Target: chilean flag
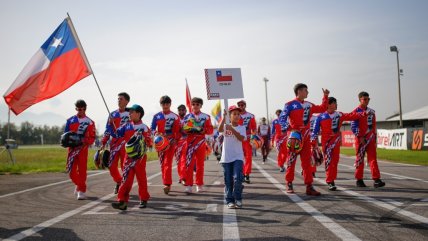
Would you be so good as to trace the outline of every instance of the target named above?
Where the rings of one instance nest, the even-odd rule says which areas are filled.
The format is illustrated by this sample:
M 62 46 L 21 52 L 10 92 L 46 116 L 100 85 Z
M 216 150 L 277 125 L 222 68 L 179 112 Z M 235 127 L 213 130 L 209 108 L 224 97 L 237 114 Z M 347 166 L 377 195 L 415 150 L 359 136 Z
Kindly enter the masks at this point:
M 224 76 L 222 75 L 222 71 L 218 70 L 216 72 L 216 78 L 218 82 L 228 81 L 232 81 L 232 77 L 231 75 L 229 76 Z
M 3 96 L 6 102 L 13 112 L 17 115 L 29 107 L 37 103 L 55 96 L 62 92 L 74 84 L 92 73 L 79 42 L 75 31 L 69 18 L 67 18 L 59 26 L 30 60 Z
M 192 111 L 191 98 L 192 100 L 189 87 L 187 82 L 187 78 L 186 81 L 186 105 L 189 111 L 190 114 Z

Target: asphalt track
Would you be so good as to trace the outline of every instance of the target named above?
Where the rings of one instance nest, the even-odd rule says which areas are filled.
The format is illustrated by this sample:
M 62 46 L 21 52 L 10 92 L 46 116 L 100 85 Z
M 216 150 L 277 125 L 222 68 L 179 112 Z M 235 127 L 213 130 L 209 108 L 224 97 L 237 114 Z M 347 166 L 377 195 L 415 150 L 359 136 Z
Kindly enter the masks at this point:
M 367 188 L 356 188 L 353 176 L 353 159 L 341 157 L 337 183 L 338 191 L 333 192 L 328 190 L 324 182 L 324 174 L 322 168 L 318 168 L 317 177 L 314 182 L 317 189 L 323 194 L 319 197 L 310 197 L 305 195 L 302 177 L 297 172 L 294 183 L 296 194 L 285 194 L 284 174 L 280 173 L 275 163 L 275 155 L 273 151 L 266 165 L 261 163 L 260 156 L 254 157 L 251 184 L 245 184 L 242 209 L 237 210 L 225 208 L 223 194 L 223 178 L 222 169 L 212 157 L 205 164 L 205 192 L 185 196 L 183 186 L 174 183 L 170 195 L 163 194 L 159 164 L 156 160 L 147 164 L 150 198 L 147 209 L 138 209 L 137 185 L 132 189 L 128 211 L 117 211 L 111 207 L 111 202 L 115 201 L 115 196 L 112 192 L 114 184 L 107 171 L 88 172 L 88 200 L 76 201 L 73 192 L 74 188 L 65 173 L 16 175 L 0 175 L 0 238 L 6 240 L 191 240 L 413 240 L 428 240 L 428 167 L 379 162 L 382 178 L 386 183 L 386 187 L 375 189 L 372 185 L 369 171 L 364 172 Z M 173 179 L 177 180 L 175 168 Z

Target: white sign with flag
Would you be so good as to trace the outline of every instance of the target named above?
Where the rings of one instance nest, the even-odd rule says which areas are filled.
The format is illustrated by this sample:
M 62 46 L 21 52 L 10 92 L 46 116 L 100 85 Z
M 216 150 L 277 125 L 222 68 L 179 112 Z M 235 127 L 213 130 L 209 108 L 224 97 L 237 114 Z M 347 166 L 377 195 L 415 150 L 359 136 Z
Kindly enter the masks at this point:
M 208 100 L 225 99 L 244 98 L 243 88 L 240 68 L 220 68 L 218 69 L 205 69 L 205 73 L 207 92 L 207 96 Z

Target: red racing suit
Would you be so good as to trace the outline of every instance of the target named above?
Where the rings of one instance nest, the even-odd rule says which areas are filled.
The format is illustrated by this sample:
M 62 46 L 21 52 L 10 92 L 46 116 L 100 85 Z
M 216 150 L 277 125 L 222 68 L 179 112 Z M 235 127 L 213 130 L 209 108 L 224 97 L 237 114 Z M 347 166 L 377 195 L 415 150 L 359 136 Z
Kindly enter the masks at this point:
M 287 156 L 288 150 L 286 145 L 287 141 L 287 133 L 282 133 L 281 128 L 281 126 L 279 122 L 279 118 L 278 118 L 272 121 L 271 135 L 275 137 L 274 138 L 276 146 L 278 152 L 277 157 L 277 164 L 279 168 L 283 167 L 287 158 Z
M 119 159 L 120 161 L 120 167 L 123 172 L 123 168 L 125 160 L 125 146 L 126 142 L 125 142 L 123 137 L 115 138 L 110 134 L 115 132 L 117 128 L 129 122 L 129 112 L 126 108 L 126 110 L 120 113 L 119 109 L 112 112 L 111 113 L 108 120 L 106 124 L 106 128 L 102 140 L 103 147 L 110 139 L 110 147 L 109 168 L 110 174 L 114 181 L 117 183 L 121 182 L 122 177 L 118 169 Z
M 303 172 L 304 183 L 307 185 L 311 185 L 313 181 L 313 169 L 311 165 L 311 156 L 310 131 L 310 120 L 313 113 L 320 113 L 326 111 L 328 104 L 328 95 L 324 95 L 321 105 L 315 105 L 311 102 L 298 100 L 297 98 L 286 103 L 282 112 L 279 118 L 279 121 L 281 126 L 281 130 L 284 134 L 287 131 L 299 131 L 302 136 L 302 150 L 297 154 L 289 153 L 287 159 L 287 166 L 285 178 L 286 182 L 289 183 L 293 182 L 294 178 L 296 161 L 297 155 L 300 155 L 301 165 Z
M 182 163 L 186 166 L 183 170 L 185 173 L 185 178 L 184 178 L 186 186 L 193 186 L 193 173 L 195 165 L 196 167 L 196 178 L 195 182 L 197 186 L 204 185 L 204 163 L 206 156 L 206 140 L 205 135 L 209 135 L 213 134 L 213 128 L 210 117 L 209 115 L 201 112 L 197 113 L 191 113 L 187 114 L 184 118 L 184 123 L 183 130 L 187 133 L 187 137 L 185 143 L 184 149 L 185 155 L 182 155 Z M 190 126 L 196 127 L 198 128 L 190 128 Z
M 245 126 L 246 130 L 247 137 L 242 143 L 244 154 L 245 161 L 244 163 L 243 174 L 248 176 L 251 172 L 252 168 L 252 147 L 250 141 L 251 135 L 255 134 L 256 132 L 257 127 L 254 115 L 248 112 L 244 112 L 246 113 L 241 113 L 241 118 L 239 122 L 239 125 L 241 125 Z
M 264 159 L 266 159 L 270 151 L 270 147 L 271 131 L 269 124 L 260 124 L 257 129 L 257 133 L 263 140 L 263 144 L 261 148 L 262 155 Z
M 72 147 L 68 148 L 67 163 L 67 170 L 72 181 L 77 187 L 76 191 L 86 192 L 87 167 L 88 151 L 88 147 L 94 143 L 96 134 L 95 133 L 95 124 L 89 117 L 85 116 L 80 118 L 76 115 L 67 119 L 65 128 L 64 132 L 72 131 L 78 134 L 82 137 L 82 145 L 77 147 Z
M 181 180 L 185 179 L 185 163 L 182 161 L 185 154 L 185 149 L 184 147 L 186 142 L 187 136 L 187 134 L 183 131 L 184 121 L 184 117 L 182 118 L 180 118 L 180 137 L 177 143 L 176 149 L 175 152 L 175 156 L 177 164 L 177 171 L 178 175 Z
M 373 181 L 381 177 L 377 161 L 377 155 L 376 151 L 377 145 L 377 137 L 376 120 L 375 111 L 368 107 L 364 109 L 360 106 L 353 111 L 357 113 L 366 112 L 367 114 L 366 116 L 358 120 L 351 122 L 351 129 L 355 136 L 356 159 L 355 166 L 356 167 L 355 176 L 356 180 L 363 179 L 364 167 L 364 158 L 366 152 L 367 154 L 367 162 L 369 163 Z M 360 138 L 365 138 L 366 144 L 360 143 Z
M 149 200 L 150 196 L 148 189 L 147 183 L 146 166 L 147 156 L 145 153 L 140 159 L 133 159 L 128 157 L 125 152 L 125 162 L 123 172 L 122 183 L 118 191 L 118 195 L 117 200 L 119 201 L 128 202 L 130 196 L 130 192 L 133 186 L 134 176 L 136 176 L 138 185 L 138 192 L 140 201 L 145 201 Z M 130 122 L 126 123 L 117 129 L 116 134 L 111 134 L 119 138 L 123 138 L 127 142 L 136 132 L 140 132 L 139 134 L 143 135 L 145 143 L 147 147 L 152 147 L 151 133 L 149 128 L 141 120 L 136 123 Z
M 351 112 L 353 113 L 344 113 L 336 111 L 331 113 L 325 112 L 319 115 L 316 119 L 314 125 L 313 131 L 311 135 L 311 141 L 313 145 L 317 145 L 317 142 L 319 131 L 321 131 L 321 140 L 322 148 L 324 155 L 324 159 L 326 175 L 326 183 L 331 183 L 335 181 L 337 177 L 337 169 L 340 155 L 341 135 L 340 129 L 343 121 L 350 121 L 359 119 L 362 116 L 361 113 Z
M 179 132 L 180 130 L 180 123 L 178 115 L 170 111 L 167 114 L 162 111 L 156 114 L 155 114 L 152 121 L 151 128 L 153 134 L 159 134 L 163 135 L 168 138 L 170 144 L 168 148 L 162 152 L 158 152 L 159 159 L 161 167 L 163 184 L 166 185 L 172 185 L 172 167 L 173 159 L 177 143 L 180 136 Z

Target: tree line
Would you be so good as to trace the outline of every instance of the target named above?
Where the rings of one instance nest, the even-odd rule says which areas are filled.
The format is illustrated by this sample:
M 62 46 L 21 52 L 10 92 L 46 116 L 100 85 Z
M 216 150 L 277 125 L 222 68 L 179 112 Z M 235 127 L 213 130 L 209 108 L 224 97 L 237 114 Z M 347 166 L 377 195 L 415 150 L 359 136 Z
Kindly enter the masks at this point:
M 14 139 L 18 145 L 30 145 L 53 144 L 60 144 L 60 136 L 62 135 L 65 128 L 65 124 L 61 126 L 46 126 L 48 125 L 41 126 L 37 126 L 27 121 L 21 123 L 19 127 L 13 123 L 10 123 L 10 139 Z M 0 136 L 0 144 L 4 145 L 6 140 L 8 136 L 8 123 L 0 126 L 1 131 Z

